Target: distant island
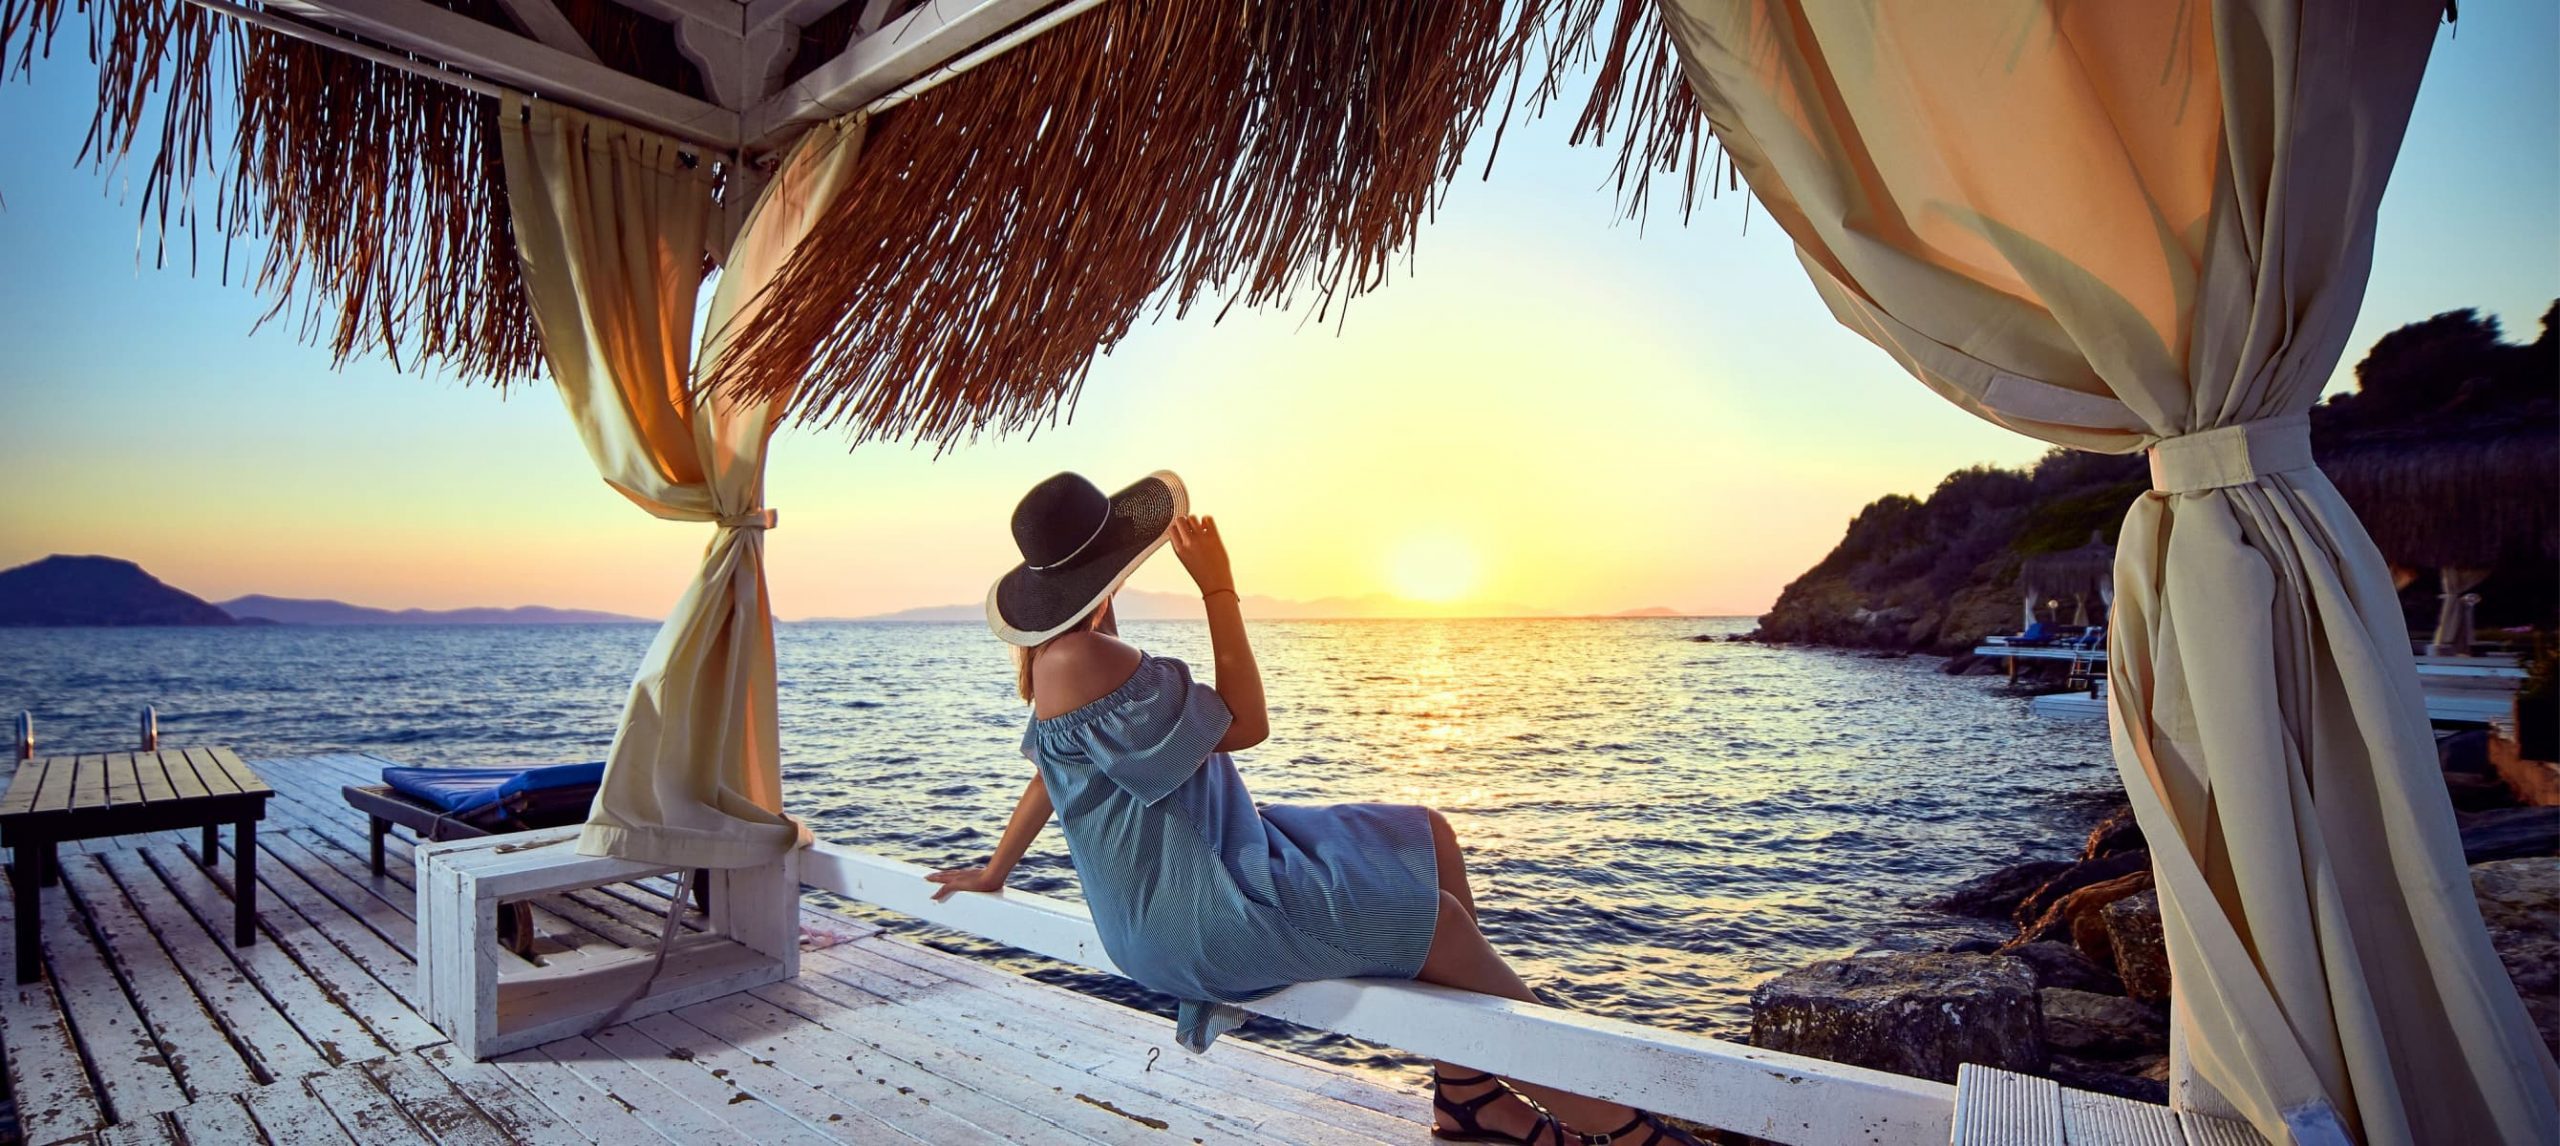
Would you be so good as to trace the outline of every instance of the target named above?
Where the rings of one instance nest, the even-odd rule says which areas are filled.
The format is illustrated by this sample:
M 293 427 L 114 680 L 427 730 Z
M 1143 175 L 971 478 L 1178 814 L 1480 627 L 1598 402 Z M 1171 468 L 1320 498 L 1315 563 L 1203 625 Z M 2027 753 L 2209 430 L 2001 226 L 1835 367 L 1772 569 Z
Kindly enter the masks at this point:
M 105 626 L 231 626 L 241 622 L 223 609 L 160 581 L 133 562 L 110 557 L 56 555 L 0 572 L 0 627 Z
M 295 599 L 249 594 L 217 605 L 164 583 L 131 561 L 113 557 L 56 555 L 0 572 L 0 627 L 151 626 L 230 626 L 246 624 L 337 625 L 505 625 L 655 623 L 654 619 L 598 611 L 539 607 L 388 610 L 320 599 Z
M 432 610 L 414 608 L 395 610 L 355 605 L 334 600 L 285 598 L 263 595 L 247 595 L 220 603 L 220 608 L 235 617 L 301 625 L 426 625 L 656 623 L 656 619 L 592 610 L 555 608 L 546 606 L 484 607 Z

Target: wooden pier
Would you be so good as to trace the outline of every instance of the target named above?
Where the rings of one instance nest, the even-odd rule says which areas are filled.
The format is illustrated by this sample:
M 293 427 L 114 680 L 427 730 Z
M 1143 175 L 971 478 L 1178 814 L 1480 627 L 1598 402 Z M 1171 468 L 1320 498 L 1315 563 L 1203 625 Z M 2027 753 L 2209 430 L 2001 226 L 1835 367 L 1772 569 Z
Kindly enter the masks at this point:
M 800 978 L 475 1064 L 416 1010 L 414 895 L 407 843 L 391 844 L 386 877 L 369 875 L 365 821 L 338 798 L 341 784 L 378 782 L 381 758 L 338 755 L 253 761 L 277 793 L 256 839 L 259 942 L 234 948 L 228 865 L 200 866 L 194 832 L 164 832 L 62 845 L 60 886 L 43 889 L 42 977 L 0 999 L 0 1038 L 20 1130 L 28 1143 L 450 1143 L 848 1142 L 1341 1143 L 1425 1141 L 1429 1101 L 1418 1080 L 1397 1081 L 1228 1038 L 1199 1057 L 1177 1049 L 1169 1021 L 909 943 L 844 914 L 804 907 Z M 566 963 L 653 942 L 672 889 L 659 883 L 578 891 L 537 900 L 538 959 Z

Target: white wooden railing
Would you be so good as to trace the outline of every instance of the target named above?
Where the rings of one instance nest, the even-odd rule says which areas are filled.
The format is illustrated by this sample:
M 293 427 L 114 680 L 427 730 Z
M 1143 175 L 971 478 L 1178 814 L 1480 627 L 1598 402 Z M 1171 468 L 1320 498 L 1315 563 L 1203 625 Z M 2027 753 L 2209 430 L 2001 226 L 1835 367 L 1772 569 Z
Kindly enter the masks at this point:
M 1306 982 L 1247 1006 L 1251 1011 L 1453 1062 L 1798 1146 L 1868 1146 L 1949 1141 L 1956 1089 L 1944 1084 L 1420 983 L 1371 979 Z M 801 876 L 806 885 L 1092 970 L 1117 974 L 1083 905 L 1019 890 L 961 894 L 936 904 L 925 867 L 821 842 L 802 857 Z

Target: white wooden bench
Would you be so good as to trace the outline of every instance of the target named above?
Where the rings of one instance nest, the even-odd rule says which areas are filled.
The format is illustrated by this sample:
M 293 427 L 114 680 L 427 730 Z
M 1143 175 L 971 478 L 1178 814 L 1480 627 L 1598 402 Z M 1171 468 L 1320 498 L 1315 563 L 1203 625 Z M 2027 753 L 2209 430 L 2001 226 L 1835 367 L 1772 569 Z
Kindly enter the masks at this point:
M 1954 1146 L 2267 1146 L 2266 1141 L 2245 1123 L 2062 1086 L 2049 1079 L 1970 1064 L 1960 1066 L 1951 1141 Z
M 695 931 L 678 928 L 652 981 L 649 976 L 656 952 L 648 947 L 622 949 L 603 959 L 558 966 L 531 966 L 501 956 L 494 920 L 501 902 L 674 874 L 675 869 L 575 853 L 580 828 L 570 827 L 421 845 L 415 850 L 420 1008 L 433 1024 L 480 1060 L 586 1032 L 645 982 L 648 988 L 621 1011 L 620 1019 L 636 1019 L 798 975 L 799 853 L 764 868 L 708 873 L 714 882 L 707 928 Z

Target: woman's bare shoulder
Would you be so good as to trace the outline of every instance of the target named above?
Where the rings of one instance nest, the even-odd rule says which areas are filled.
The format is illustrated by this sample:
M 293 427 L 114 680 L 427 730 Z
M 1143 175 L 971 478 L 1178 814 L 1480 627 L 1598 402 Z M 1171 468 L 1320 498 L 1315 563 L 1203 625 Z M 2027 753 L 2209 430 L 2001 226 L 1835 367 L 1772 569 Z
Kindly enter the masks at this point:
M 1090 631 L 1082 631 L 1061 636 L 1044 648 L 1032 666 L 1036 716 L 1045 719 L 1072 711 L 1113 692 L 1135 672 L 1142 656 L 1137 648 L 1113 637 Z

